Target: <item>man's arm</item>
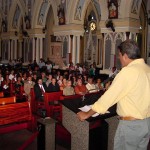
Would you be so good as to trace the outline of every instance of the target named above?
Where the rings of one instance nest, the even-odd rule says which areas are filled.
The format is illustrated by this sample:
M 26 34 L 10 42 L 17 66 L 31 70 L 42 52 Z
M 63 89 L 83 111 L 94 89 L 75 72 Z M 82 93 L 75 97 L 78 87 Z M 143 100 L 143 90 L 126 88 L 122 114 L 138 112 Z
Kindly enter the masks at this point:
M 92 115 L 96 113 L 96 112 L 91 109 L 87 112 L 85 112 L 81 111 L 77 113 L 77 116 L 80 121 L 84 121 L 85 120 L 92 116 Z

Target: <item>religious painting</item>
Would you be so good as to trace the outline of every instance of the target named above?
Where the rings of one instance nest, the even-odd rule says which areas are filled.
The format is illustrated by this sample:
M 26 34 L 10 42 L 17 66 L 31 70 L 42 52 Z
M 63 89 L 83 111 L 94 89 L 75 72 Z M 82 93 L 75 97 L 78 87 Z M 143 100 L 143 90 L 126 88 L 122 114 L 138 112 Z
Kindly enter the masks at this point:
M 108 18 L 110 19 L 114 19 L 118 18 L 118 0 L 108 0 L 108 10 L 109 14 L 108 12 Z

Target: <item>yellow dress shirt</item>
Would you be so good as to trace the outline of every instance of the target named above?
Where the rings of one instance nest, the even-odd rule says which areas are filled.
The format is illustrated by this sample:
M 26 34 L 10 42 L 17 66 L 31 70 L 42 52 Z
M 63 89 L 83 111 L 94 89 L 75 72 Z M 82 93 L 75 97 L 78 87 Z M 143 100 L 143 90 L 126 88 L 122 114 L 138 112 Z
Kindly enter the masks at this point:
M 129 116 L 139 119 L 142 119 L 150 117 L 150 67 L 146 64 L 145 63 L 143 59 L 136 59 L 129 64 L 125 67 L 118 73 L 109 89 L 99 98 L 97 102 L 96 101 L 92 107 L 92 110 L 101 114 L 102 114 L 106 113 L 109 108 L 110 107 L 117 103 L 117 114 L 122 117 Z

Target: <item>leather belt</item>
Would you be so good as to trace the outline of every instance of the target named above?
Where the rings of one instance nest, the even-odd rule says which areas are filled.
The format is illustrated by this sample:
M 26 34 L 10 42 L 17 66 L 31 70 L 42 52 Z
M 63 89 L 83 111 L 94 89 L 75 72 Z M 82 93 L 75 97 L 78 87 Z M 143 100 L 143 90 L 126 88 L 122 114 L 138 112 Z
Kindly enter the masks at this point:
M 120 117 L 119 115 L 118 119 L 121 120 L 133 121 L 134 120 L 140 120 L 142 119 L 138 119 L 133 117 L 128 116 L 126 117 Z

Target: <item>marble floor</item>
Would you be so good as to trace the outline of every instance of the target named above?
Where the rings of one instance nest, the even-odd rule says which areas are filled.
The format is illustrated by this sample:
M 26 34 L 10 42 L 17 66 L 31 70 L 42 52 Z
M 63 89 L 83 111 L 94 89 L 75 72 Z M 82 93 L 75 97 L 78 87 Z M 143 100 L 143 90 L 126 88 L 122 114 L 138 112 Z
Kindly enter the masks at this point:
M 32 134 L 30 131 L 26 130 L 20 130 L 22 131 L 17 131 L 6 134 L 4 134 L 0 135 L 0 150 L 18 150 L 27 139 L 29 139 Z M 36 139 L 24 150 L 37 150 L 37 141 Z M 56 150 L 67 150 L 69 149 L 65 148 L 61 145 L 56 144 Z

